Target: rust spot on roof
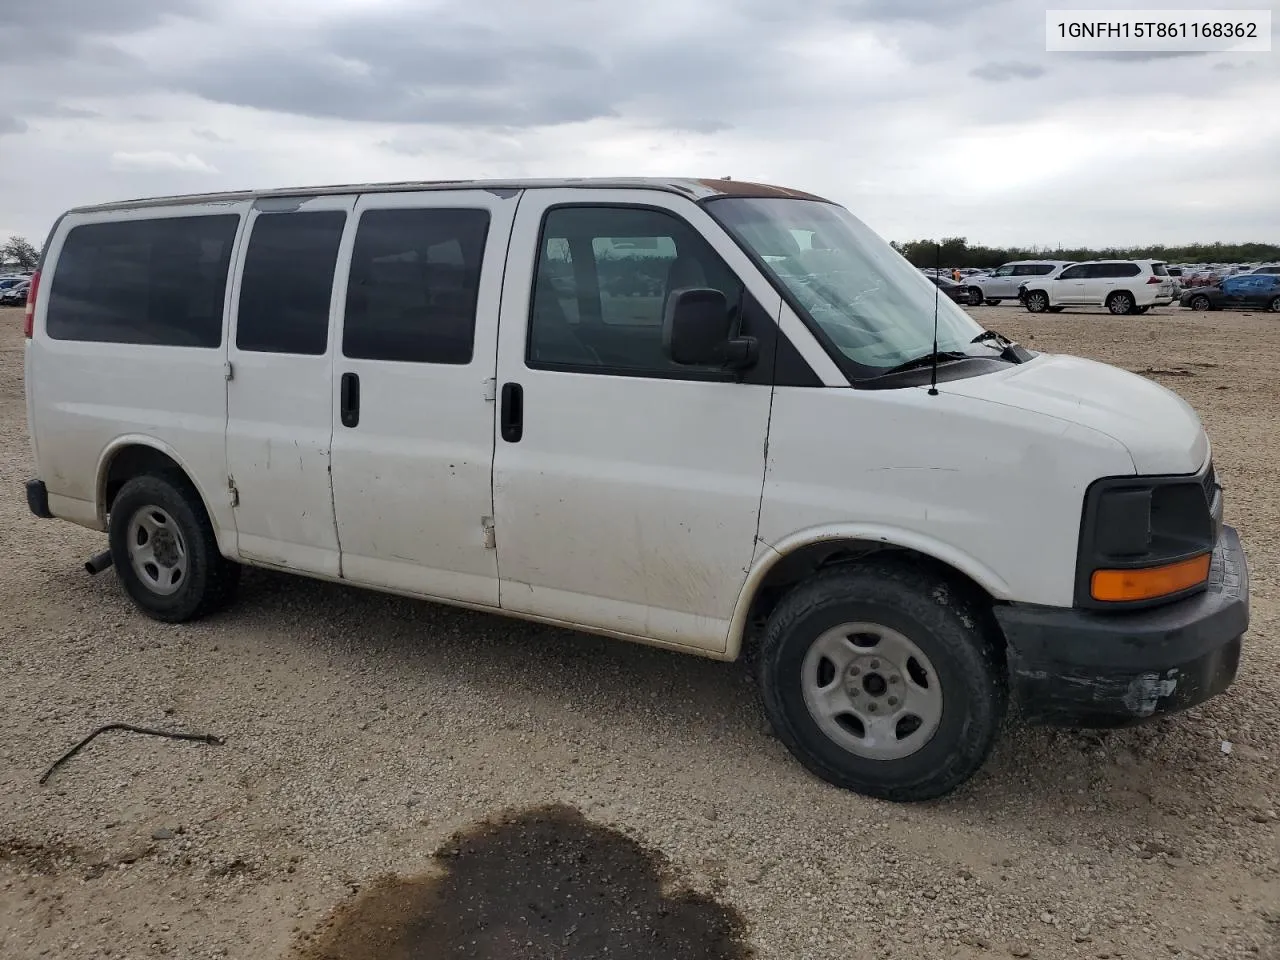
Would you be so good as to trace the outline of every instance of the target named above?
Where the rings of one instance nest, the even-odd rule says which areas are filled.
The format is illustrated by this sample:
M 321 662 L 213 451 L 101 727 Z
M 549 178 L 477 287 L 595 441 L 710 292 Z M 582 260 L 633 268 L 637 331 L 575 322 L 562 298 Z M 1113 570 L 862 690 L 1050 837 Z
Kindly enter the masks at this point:
M 697 182 L 724 195 L 733 196 L 763 198 L 781 198 L 815 200 L 826 202 L 825 198 L 799 190 L 772 185 L 743 181 L 716 179 L 701 179 Z

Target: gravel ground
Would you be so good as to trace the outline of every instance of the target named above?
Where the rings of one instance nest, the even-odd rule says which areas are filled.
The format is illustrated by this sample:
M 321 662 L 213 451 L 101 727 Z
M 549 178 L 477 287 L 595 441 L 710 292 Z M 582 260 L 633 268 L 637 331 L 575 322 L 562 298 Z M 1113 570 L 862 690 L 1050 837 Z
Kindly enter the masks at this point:
M 0 311 L 0 610 L 0 945 L 0 957 L 360 958 L 541 957 L 632 957 L 888 958 L 1241 956 L 1280 958 L 1280 646 L 1275 480 L 1280 320 L 1264 315 L 1031 315 L 1009 306 L 973 310 L 984 323 L 1042 349 L 1081 354 L 1143 372 L 1181 392 L 1205 418 L 1227 493 L 1227 519 L 1239 527 L 1251 561 L 1254 617 L 1239 681 L 1204 707 L 1144 728 L 1100 735 L 1025 729 L 1013 719 L 985 770 L 947 800 L 904 808 L 840 792 L 808 776 L 769 735 L 743 668 L 285 576 L 248 571 L 239 603 L 226 615 L 190 626 L 164 627 L 133 612 L 111 572 L 89 578 L 79 566 L 105 537 L 28 515 L 20 486 L 30 470 L 22 392 L 20 311 Z M 39 785 L 43 769 L 95 726 L 116 721 L 224 736 L 221 747 L 108 732 Z

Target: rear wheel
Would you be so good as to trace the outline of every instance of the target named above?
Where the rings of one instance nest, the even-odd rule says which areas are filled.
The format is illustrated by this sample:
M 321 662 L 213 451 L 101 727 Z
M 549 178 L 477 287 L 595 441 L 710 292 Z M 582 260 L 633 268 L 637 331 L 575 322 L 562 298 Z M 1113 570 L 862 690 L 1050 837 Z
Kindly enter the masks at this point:
M 1030 312 L 1035 313 L 1039 313 L 1044 312 L 1050 308 L 1048 294 L 1043 291 L 1036 290 L 1028 292 L 1025 302 L 1026 309 Z
M 1145 314 L 1151 309 L 1150 306 L 1135 307 L 1135 312 L 1140 315 Z
M 763 704 L 778 737 L 806 768 L 831 784 L 869 796 L 905 802 L 932 799 L 951 792 L 981 768 L 995 740 L 1007 701 L 1006 685 L 985 616 L 944 578 L 903 563 L 890 562 L 827 570 L 793 589 L 772 612 L 761 644 L 759 667 Z
M 213 529 L 198 493 L 185 477 L 167 473 L 134 477 L 123 486 L 110 507 L 109 536 L 113 565 L 130 598 L 143 612 L 157 620 L 176 623 L 196 619 L 223 608 L 233 599 L 241 567 L 220 555 Z
M 1269 311 L 1274 312 L 1280 313 L 1280 295 L 1271 301 L 1269 305 Z
M 1106 308 L 1114 315 L 1126 315 L 1134 312 L 1135 306 L 1135 302 L 1131 294 L 1123 291 L 1118 291 L 1111 294 L 1106 301 Z
M 982 305 L 984 298 L 981 290 L 977 288 L 971 288 L 968 292 L 968 304 L 971 306 L 977 306 Z

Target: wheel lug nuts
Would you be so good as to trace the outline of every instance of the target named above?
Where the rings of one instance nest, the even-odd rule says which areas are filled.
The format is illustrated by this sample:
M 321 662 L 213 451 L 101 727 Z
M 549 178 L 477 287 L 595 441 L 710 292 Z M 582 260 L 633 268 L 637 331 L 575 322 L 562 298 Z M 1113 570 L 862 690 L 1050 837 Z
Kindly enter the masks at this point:
M 900 681 L 900 676 L 894 675 L 889 678 L 889 683 L 897 685 Z
M 878 669 L 880 665 L 879 660 L 872 660 L 869 665 L 872 670 Z
M 850 667 L 848 672 L 850 676 L 855 677 L 859 676 L 861 671 L 857 666 Z
M 871 712 L 875 712 L 877 709 L 877 705 L 873 702 L 868 705 L 867 709 Z
M 898 698 L 894 697 L 889 697 L 887 702 L 891 706 L 896 706 L 898 703 Z

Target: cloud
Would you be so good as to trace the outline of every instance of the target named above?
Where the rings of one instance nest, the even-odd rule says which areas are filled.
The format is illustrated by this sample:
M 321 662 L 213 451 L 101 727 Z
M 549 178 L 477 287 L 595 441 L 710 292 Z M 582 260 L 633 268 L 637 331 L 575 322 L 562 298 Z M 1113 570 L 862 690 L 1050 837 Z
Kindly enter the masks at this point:
M 223 144 L 235 142 L 228 138 L 223 136 L 212 130 L 200 128 L 192 130 L 193 135 L 209 142 Z
M 157 150 L 138 152 L 116 152 L 111 155 L 110 162 L 112 169 L 123 171 L 171 171 L 212 174 L 218 171 L 195 154 L 189 153 L 180 155 L 172 152 Z
M 27 123 L 20 118 L 4 114 L 0 114 L 0 135 L 14 134 L 18 134 L 26 132 L 28 128 Z
M 1046 70 L 1041 66 L 1013 61 L 988 63 L 970 70 L 969 75 L 976 78 L 992 82 L 1004 82 L 1016 79 L 1035 79 L 1045 75 Z
M 26 123 L 25 135 L 5 137 L 0 168 L 0 233 L 42 234 L 65 205 L 139 195 L 268 185 L 429 178 L 688 174 L 771 180 L 830 195 L 889 237 L 965 235 L 976 242 L 1118 242 L 1190 234 L 1228 239 L 1267 229 L 1264 217 L 1280 205 L 1274 164 L 1248 144 L 1276 144 L 1280 120 L 1257 108 L 1280 95 L 1280 61 L 1273 57 L 1047 54 L 1043 8 L 1018 0 L 808 0 L 799 14 L 774 0 L 651 0 L 625 8 L 584 0 L 531 5 L 527 0 L 115 0 L 44 0 L 7 11 L 0 75 L 6 129 Z M 1170 200 L 1156 204 L 1113 173 L 1118 164 L 1140 172 L 1144 192 Z M 1214 171 L 1233 170 L 1234 187 Z

